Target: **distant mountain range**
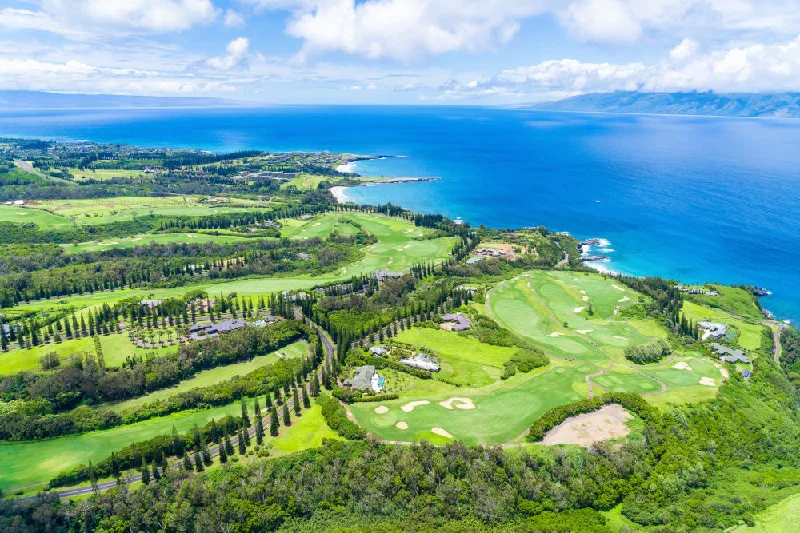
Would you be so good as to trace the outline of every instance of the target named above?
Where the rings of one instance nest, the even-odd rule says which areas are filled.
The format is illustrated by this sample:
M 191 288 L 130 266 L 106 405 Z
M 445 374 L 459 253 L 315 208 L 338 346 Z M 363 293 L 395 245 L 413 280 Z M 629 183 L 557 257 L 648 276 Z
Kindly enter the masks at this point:
M 249 103 L 218 98 L 172 97 L 152 97 L 97 94 L 71 94 L 30 91 L 0 91 L 0 109 L 68 109 L 91 108 L 155 108 L 194 107 L 236 107 L 254 105 Z
M 614 93 L 595 93 L 582 95 L 554 102 L 545 102 L 523 106 L 529 109 L 578 112 L 673 114 L 737 117 L 769 117 L 800 118 L 800 93 L 773 93 L 769 94 L 751 93 L 735 93 L 725 94 L 692 92 L 683 93 L 612 92 Z

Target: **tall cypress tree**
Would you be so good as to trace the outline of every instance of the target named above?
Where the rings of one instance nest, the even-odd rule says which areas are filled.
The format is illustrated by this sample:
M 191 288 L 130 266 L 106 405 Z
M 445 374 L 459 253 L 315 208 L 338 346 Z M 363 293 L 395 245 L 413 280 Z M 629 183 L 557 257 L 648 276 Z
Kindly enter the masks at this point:
M 273 406 L 270 412 L 270 435 L 274 437 L 278 436 L 278 432 L 279 424 L 277 412 L 276 408 Z
M 141 473 L 141 481 L 145 486 L 149 484 L 150 480 L 150 471 L 148 466 L 144 457 L 142 458 Z
M 246 452 L 246 448 L 245 441 L 242 430 L 239 430 L 238 435 L 238 453 L 243 456 Z
M 291 421 L 288 406 L 285 402 L 282 408 L 282 418 L 284 426 L 288 427 L 290 425 Z
M 299 400 L 298 394 L 298 389 L 294 387 L 293 391 L 293 395 L 292 399 L 293 403 L 293 408 L 295 415 L 295 416 L 299 416 L 301 411 L 300 401 Z

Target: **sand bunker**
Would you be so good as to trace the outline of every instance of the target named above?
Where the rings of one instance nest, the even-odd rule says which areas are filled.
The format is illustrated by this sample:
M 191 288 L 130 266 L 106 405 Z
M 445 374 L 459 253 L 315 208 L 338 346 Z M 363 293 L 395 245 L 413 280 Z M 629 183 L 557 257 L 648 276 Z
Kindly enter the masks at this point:
M 399 429 L 404 430 L 408 429 L 408 425 L 407 423 L 403 421 L 398 421 L 395 427 Z
M 439 403 L 441 406 L 447 409 L 453 409 L 454 407 L 458 409 L 475 409 L 475 406 L 472 400 L 468 398 L 463 398 L 455 397 Z
M 586 291 L 584 290 L 580 290 L 580 293 L 585 295 L 586 293 Z
M 689 371 L 693 370 L 691 366 L 685 362 L 681 361 L 672 366 L 674 367 L 673 368 L 681 370 L 685 370 Z
M 318 222 L 318 223 L 313 224 L 313 226 L 321 226 L 321 223 Z
M 730 375 L 727 369 L 723 368 L 718 362 L 716 365 L 715 363 L 715 367 L 719 369 L 720 372 L 724 379 L 729 379 Z
M 141 241 L 142 239 L 142 237 L 139 237 L 132 239 L 132 241 Z
M 612 287 L 617 290 L 624 292 L 625 290 L 626 289 L 622 288 L 615 284 L 612 284 Z
M 190 233 L 188 233 L 185 235 L 189 238 L 195 238 L 198 236 Z
M 625 337 L 616 335 L 615 334 L 614 338 L 625 341 L 628 341 L 629 339 Z
M 584 335 L 592 332 L 594 331 L 591 329 L 587 329 L 585 330 L 575 330 L 579 333 Z
M 421 400 L 417 401 L 413 401 L 401 407 L 402 411 L 406 412 L 410 412 L 414 410 L 416 407 L 424 405 L 428 405 L 430 402 L 427 400 Z
M 584 307 L 577 307 L 572 310 L 576 313 L 580 313 L 586 308 Z
M 623 303 L 631 300 L 630 299 L 628 296 L 626 296 L 618 300 L 619 303 Z
M 582 300 L 585 301 L 589 301 L 589 297 L 587 296 L 582 296 Z
M 431 432 L 444 437 L 453 439 L 453 436 L 451 434 L 442 428 L 436 427 L 432 428 L 431 427 Z
M 110 241 L 112 242 L 104 243 L 100 243 L 101 246 L 110 246 L 119 244 L 119 242 L 117 241 Z
M 699 382 L 701 385 L 712 386 L 716 386 L 715 380 L 709 377 L 702 377 Z
M 557 337 L 565 335 L 563 334 L 565 333 L 557 332 L 553 332 L 549 334 L 549 337 Z
M 389 410 L 389 408 L 385 406 L 379 406 L 374 409 L 374 411 L 375 413 L 380 414 L 384 414 L 388 412 Z
M 618 404 L 611 404 L 593 412 L 571 417 L 549 431 L 542 440 L 543 445 L 570 444 L 587 447 L 597 442 L 628 436 L 631 430 L 625 423 L 633 417 Z

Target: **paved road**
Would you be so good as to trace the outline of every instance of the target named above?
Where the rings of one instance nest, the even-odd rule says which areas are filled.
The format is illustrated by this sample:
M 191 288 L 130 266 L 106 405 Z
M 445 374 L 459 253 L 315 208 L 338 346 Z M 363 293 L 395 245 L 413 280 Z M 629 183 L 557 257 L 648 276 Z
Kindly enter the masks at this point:
M 330 368 L 333 362 L 335 355 L 335 348 L 333 344 L 324 332 L 319 326 L 315 326 L 321 338 L 325 352 L 325 364 Z M 67 498 L 87 495 L 94 492 L 93 486 L 83 486 L 81 487 L 50 491 L 56 494 L 61 498 Z M 101 492 L 116 486 L 118 482 L 114 481 L 108 481 L 97 484 L 98 491 Z M 126 477 L 127 483 L 133 483 L 141 481 L 141 473 L 132 473 Z M 219 449 L 219 444 L 208 448 L 212 457 L 218 455 Z M 251 438 L 255 436 L 255 424 L 247 430 Z M 289 398 L 286 402 L 290 411 L 293 407 L 293 399 Z M 238 437 L 232 437 L 231 442 L 234 446 L 238 445 Z M 173 462 L 173 464 L 182 467 L 182 458 Z M 34 495 L 20 499 L 24 500 L 29 500 L 34 499 L 38 496 Z M 309 386 L 307 385 L 305 390 L 307 395 L 309 392 Z M 262 412 L 267 412 L 267 409 L 262 409 Z

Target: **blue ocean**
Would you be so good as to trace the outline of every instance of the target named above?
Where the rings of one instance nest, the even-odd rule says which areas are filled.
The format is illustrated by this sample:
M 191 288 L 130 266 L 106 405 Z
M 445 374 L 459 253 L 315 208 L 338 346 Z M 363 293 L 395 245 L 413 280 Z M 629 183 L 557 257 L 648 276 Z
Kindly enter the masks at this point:
M 439 177 L 437 181 L 384 185 L 347 189 L 347 197 L 360 203 L 396 203 L 416 211 L 437 212 L 498 228 L 542 225 L 583 238 L 606 238 L 608 245 L 591 251 L 611 257 L 605 268 L 637 275 L 654 274 L 691 282 L 747 283 L 766 287 L 774 292 L 762 304 L 783 319 L 800 320 L 800 120 L 573 114 L 473 107 L 278 107 L 253 109 L 52 110 L 0 111 L 0 135 L 66 139 L 79 139 L 150 146 L 201 148 L 216 151 L 259 149 L 279 151 L 326 150 L 395 157 L 356 164 L 356 171 L 366 175 Z

